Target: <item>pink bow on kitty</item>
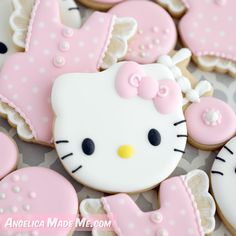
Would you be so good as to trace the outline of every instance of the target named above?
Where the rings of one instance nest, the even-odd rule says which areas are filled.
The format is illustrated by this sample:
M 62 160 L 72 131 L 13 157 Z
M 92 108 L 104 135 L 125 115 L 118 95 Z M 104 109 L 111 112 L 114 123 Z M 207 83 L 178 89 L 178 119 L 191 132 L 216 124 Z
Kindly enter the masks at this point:
M 118 73 L 116 81 L 116 89 L 119 95 L 124 98 L 131 98 L 137 96 L 147 100 L 152 99 L 156 108 L 160 113 L 167 114 L 175 112 L 182 104 L 182 95 L 181 90 L 179 86 L 176 82 L 171 79 L 165 78 L 160 80 L 153 78 L 150 76 L 146 75 L 144 71 L 140 65 L 134 62 L 125 62 L 121 67 Z

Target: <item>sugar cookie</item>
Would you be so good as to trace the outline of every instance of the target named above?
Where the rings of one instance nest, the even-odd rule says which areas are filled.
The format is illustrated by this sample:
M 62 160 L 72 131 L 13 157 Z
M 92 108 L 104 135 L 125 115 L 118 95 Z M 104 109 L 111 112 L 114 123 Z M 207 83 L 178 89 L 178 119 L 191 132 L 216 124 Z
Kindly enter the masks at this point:
M 54 84 L 52 92 L 52 104 L 55 115 L 54 136 L 55 145 L 61 161 L 67 171 L 78 181 L 90 187 L 107 192 L 139 192 L 154 187 L 171 174 L 176 167 L 184 152 L 187 138 L 187 131 L 182 109 L 182 96 L 180 87 L 175 81 L 176 74 L 165 65 L 160 63 L 145 65 L 140 65 L 134 62 L 124 62 L 115 65 L 106 71 L 94 74 L 67 74 L 58 78 Z
M 160 55 L 164 55 L 169 53 L 170 51 L 174 49 L 177 39 L 177 35 L 176 28 L 174 22 L 168 13 L 162 8 L 156 4 L 150 1 L 138 0 L 134 1 L 126 1 L 115 6 L 108 12 L 116 15 L 120 17 L 132 17 L 136 19 L 138 23 L 138 29 L 137 33 L 133 39 L 129 43 L 129 48 L 128 52 L 125 57 L 126 61 L 127 60 L 135 61 L 142 64 L 152 63 L 156 61 Z
M 127 40 L 132 37 L 136 30 L 136 21 L 131 18 L 118 18 L 110 14 L 95 12 L 90 17 L 80 29 L 76 29 L 66 26 L 60 22 L 59 8 L 57 0 L 45 1 L 47 0 L 36 0 L 33 8 L 33 12 L 28 29 L 26 41 L 17 34 L 17 40 L 26 48 L 24 53 L 14 54 L 7 59 L 0 74 L 0 98 L 1 102 L 0 111 L 5 117 L 7 116 L 10 123 L 17 127 L 18 135 L 25 140 L 48 145 L 52 145 L 52 123 L 53 119 L 50 101 L 51 86 L 56 77 L 62 74 L 72 72 L 96 72 L 101 68 L 107 68 L 125 55 L 127 50 Z M 20 30 L 14 32 L 21 33 L 18 17 L 22 17 L 21 13 L 26 5 L 20 5 L 21 11 L 14 12 L 10 21 Z
M 236 116 L 234 112 L 230 106 L 224 102 L 216 98 L 210 97 L 202 97 L 199 103 L 193 103 L 187 108 L 185 112 L 185 116 L 187 123 L 187 127 L 189 138 L 189 142 L 196 147 L 205 150 L 214 150 L 222 146 L 230 139 L 236 134 Z
M 52 170 L 40 167 L 30 167 L 26 168 L 20 169 L 10 174 L 0 181 L 0 205 L 1 223 L 10 217 L 14 218 L 14 217 L 22 219 L 29 219 L 29 215 L 33 219 L 43 219 L 51 217 L 56 217 L 59 219 L 66 219 L 75 220 L 78 210 L 78 202 L 77 195 L 72 185 L 62 176 Z M 40 235 L 44 236 L 53 235 L 68 236 L 74 229 L 65 227 L 61 229 L 53 229 L 53 232 L 47 232 L 47 228 L 42 228 L 40 229 L 34 228 L 30 235 Z M 16 235 L 16 229 L 12 228 L 5 228 L 3 223 L 0 227 L 0 232 L 6 235 Z
M 234 0 L 200 0 L 196 1 L 186 0 L 156 0 L 162 5 L 169 9 L 172 14 L 180 16 L 186 11 L 186 14 L 180 19 L 179 26 L 180 35 L 185 46 L 187 46 L 193 52 L 193 58 L 202 69 L 209 71 L 215 70 L 221 73 L 228 73 L 234 77 L 236 77 L 236 50 L 235 46 L 236 36 L 233 29 L 236 21 L 235 13 L 236 3 Z
M 236 204 L 235 206 L 236 192 L 235 184 L 236 178 L 236 137 L 232 138 L 222 149 L 217 156 L 214 163 L 212 167 L 211 176 L 211 181 L 212 191 L 216 201 L 218 208 L 218 212 L 220 216 L 226 225 L 231 231 L 233 235 L 236 235 Z
M 16 168 L 18 161 L 18 151 L 15 142 L 9 137 L 5 134 L 1 132 L 0 133 L 0 179 L 1 179 L 11 172 Z
M 121 194 L 105 197 L 101 199 L 86 199 L 81 202 L 80 209 L 82 216 L 88 219 L 93 219 L 102 214 L 106 214 L 109 220 L 111 220 L 113 229 L 114 232 L 108 235 L 116 236 L 145 236 L 143 235 L 158 236 L 187 235 L 202 236 L 213 232 L 215 225 L 215 221 L 214 217 L 215 211 L 215 204 L 212 196 L 208 193 L 209 183 L 209 179 L 205 172 L 199 170 L 195 170 L 184 176 L 174 177 L 167 180 L 161 183 L 159 193 L 160 205 L 160 209 L 150 212 L 142 212 L 129 196 L 125 194 Z M 92 236 L 106 236 L 108 232 L 93 228 Z
M 125 0 L 77 0 L 77 1 L 86 6 L 90 8 L 96 9 L 99 10 L 107 10 L 113 6 L 114 5 L 123 1 Z

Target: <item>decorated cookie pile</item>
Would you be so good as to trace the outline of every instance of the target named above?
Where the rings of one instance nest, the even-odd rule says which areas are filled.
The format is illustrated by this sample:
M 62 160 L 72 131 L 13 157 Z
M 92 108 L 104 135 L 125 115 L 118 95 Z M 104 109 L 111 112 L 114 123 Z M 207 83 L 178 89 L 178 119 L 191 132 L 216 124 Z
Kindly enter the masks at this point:
M 78 206 L 78 197 L 70 182 L 54 171 L 38 166 L 26 168 L 20 161 L 16 145 L 5 133 L 0 133 L 0 223 L 9 216 L 19 216 L 32 219 L 49 217 L 68 218 L 75 223 L 79 207 L 84 221 L 92 223 L 100 216 L 111 222 L 109 230 L 90 226 L 93 236 L 202 236 L 214 233 L 216 205 L 218 206 L 218 214 L 232 233 L 236 235 L 236 211 L 234 201 L 235 197 L 236 155 L 235 139 L 236 129 L 236 115 L 234 109 L 220 99 L 213 97 L 214 87 L 209 80 L 197 80 L 190 71 L 188 67 L 192 58 L 200 67 L 209 71 L 214 70 L 236 76 L 234 36 L 231 25 L 234 21 L 235 0 L 134 0 L 130 1 L 114 0 L 78 0 L 82 5 L 95 9 L 83 22 L 80 16 L 80 5 L 72 0 L 1 0 L 0 5 L 0 113 L 16 130 L 18 136 L 25 141 L 53 147 L 61 165 L 76 183 L 111 195 L 98 199 L 86 198 Z M 212 196 L 209 192 L 209 178 L 205 172 L 195 168 L 184 175 L 173 176 L 173 172 L 178 168 L 186 149 L 187 142 L 200 150 L 213 150 L 222 149 L 216 157 L 210 173 Z M 159 194 L 159 206 L 154 211 L 144 212 L 135 203 L 129 195 L 155 189 Z M 66 236 L 72 234 L 76 227 L 65 227 L 50 232 L 31 228 L 19 233 L 17 229 L 0 228 L 0 235 L 21 235 Z M 177 47 L 178 30 L 182 38 Z M 35 159 L 34 150 L 31 154 Z

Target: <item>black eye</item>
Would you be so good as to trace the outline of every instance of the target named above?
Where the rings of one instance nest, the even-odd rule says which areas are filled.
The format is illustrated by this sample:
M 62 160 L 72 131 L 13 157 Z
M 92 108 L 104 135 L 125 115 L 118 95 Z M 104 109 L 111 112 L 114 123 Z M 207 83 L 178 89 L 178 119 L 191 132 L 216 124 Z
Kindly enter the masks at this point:
M 236 167 L 235 169 L 235 174 L 236 172 Z
M 148 134 L 148 139 L 151 145 L 156 146 L 160 145 L 161 141 L 161 136 L 159 132 L 155 129 L 151 129 Z
M 0 54 L 4 54 L 7 53 L 8 50 L 7 47 L 4 43 L 0 42 Z
M 95 149 L 95 145 L 92 139 L 87 138 L 83 140 L 82 144 L 82 148 L 83 152 L 87 155 L 92 155 L 94 153 Z

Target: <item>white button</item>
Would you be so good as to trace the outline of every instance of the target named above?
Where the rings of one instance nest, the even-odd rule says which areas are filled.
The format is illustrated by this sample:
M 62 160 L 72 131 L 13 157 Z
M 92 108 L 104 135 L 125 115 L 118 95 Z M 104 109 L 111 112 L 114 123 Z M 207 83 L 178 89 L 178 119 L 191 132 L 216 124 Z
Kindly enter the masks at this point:
M 63 36 L 64 36 L 68 38 L 73 36 L 74 32 L 74 30 L 70 28 L 64 28 L 62 32 Z
M 70 48 L 70 44 L 68 43 L 70 42 L 64 41 L 60 43 L 59 48 L 62 52 L 65 52 L 69 50 Z
M 60 56 L 55 56 L 53 60 L 54 67 L 55 66 L 59 68 L 64 66 L 66 62 L 64 57 Z
M 153 223 L 161 223 L 163 219 L 163 217 L 161 213 L 155 212 L 157 213 L 153 213 L 151 216 L 151 219 Z

